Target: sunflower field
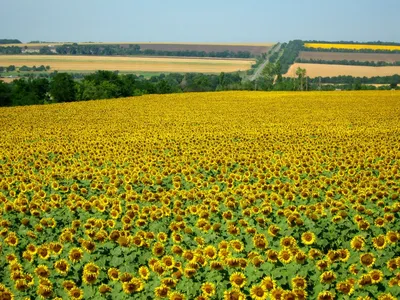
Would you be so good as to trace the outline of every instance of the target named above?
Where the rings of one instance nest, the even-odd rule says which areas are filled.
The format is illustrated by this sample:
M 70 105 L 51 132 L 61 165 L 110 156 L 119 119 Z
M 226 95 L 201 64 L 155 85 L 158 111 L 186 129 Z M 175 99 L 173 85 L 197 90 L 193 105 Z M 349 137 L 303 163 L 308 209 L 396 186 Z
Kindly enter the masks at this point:
M 338 49 L 359 50 L 375 50 L 394 51 L 398 51 L 400 50 L 400 46 L 396 45 L 384 45 L 362 44 L 344 44 L 340 43 L 336 44 L 332 43 L 306 43 L 304 44 L 305 48 L 327 49 Z
M 153 95 L 131 98 L 0 109 L 0 299 L 264 299 L 371 299 L 388 300 L 400 297 L 400 93 L 393 91 L 367 92 L 319 92 L 297 93 L 230 92 Z

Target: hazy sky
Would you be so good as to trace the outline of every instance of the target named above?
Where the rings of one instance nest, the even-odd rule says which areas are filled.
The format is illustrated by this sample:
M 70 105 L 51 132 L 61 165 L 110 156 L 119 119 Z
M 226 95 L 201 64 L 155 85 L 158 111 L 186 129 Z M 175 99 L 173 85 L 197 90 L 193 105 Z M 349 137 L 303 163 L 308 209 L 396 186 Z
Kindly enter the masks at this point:
M 17 38 L 24 42 L 33 40 L 52 41 L 120 41 L 155 42 L 160 41 L 183 42 L 275 42 L 296 39 L 374 41 L 378 40 L 400 42 L 399 20 L 400 0 L 214 0 L 202 0 L 198 1 L 184 0 L 24 0 L 0 0 L 2 13 L 0 20 L 0 38 Z

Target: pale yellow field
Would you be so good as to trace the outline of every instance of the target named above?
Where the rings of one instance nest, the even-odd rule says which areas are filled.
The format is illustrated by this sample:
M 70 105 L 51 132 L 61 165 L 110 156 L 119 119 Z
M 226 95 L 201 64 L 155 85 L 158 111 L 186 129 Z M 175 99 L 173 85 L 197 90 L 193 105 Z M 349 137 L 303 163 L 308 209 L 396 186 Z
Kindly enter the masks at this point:
M 193 72 L 212 73 L 227 72 L 244 71 L 250 69 L 254 61 L 250 60 L 208 59 L 184 58 L 125 57 L 88 56 L 69 56 L 47 55 L 2 55 L 0 58 L 0 66 L 5 66 L 14 65 L 18 67 L 25 65 L 32 66 L 49 65 L 51 70 L 64 71 L 84 71 L 107 70 L 155 72 Z
M 360 77 L 389 76 L 397 74 L 400 74 L 400 66 L 373 67 L 367 66 L 361 66 L 339 65 L 317 64 L 312 64 L 294 63 L 290 68 L 284 76 L 287 77 L 297 77 L 296 73 L 296 69 L 299 67 L 306 69 L 308 77 L 313 78 L 322 76 L 323 77 L 330 77 L 344 75 L 348 75 L 356 77 Z
M 347 49 L 358 50 L 362 49 L 377 50 L 386 50 L 391 51 L 400 50 L 400 46 L 380 45 L 360 44 L 340 44 L 320 43 L 306 43 L 304 44 L 306 48 L 312 48 L 329 49 L 333 48 L 338 49 Z

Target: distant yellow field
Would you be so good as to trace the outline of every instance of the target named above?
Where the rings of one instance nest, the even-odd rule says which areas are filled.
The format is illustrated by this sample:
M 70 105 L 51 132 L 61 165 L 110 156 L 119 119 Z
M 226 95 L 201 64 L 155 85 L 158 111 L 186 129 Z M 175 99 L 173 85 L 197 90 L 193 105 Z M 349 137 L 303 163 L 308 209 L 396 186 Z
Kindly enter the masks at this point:
M 360 49 L 378 50 L 382 50 L 393 51 L 400 50 L 400 46 L 379 45 L 361 44 L 341 44 L 319 43 L 304 43 L 305 47 L 308 48 L 330 49 L 332 48 L 337 49 L 362 50 Z
M 19 68 L 24 65 L 31 66 L 49 65 L 51 70 L 64 71 L 85 71 L 108 70 L 154 72 L 191 72 L 214 73 L 227 72 L 244 71 L 250 69 L 254 61 L 250 60 L 214 59 L 180 58 L 138 57 L 117 57 L 95 56 L 69 56 L 47 55 L 2 55 L 0 58 L 0 66 L 5 66 L 14 65 Z
M 299 67 L 306 69 L 307 75 L 308 77 L 313 78 L 322 76 L 323 77 L 331 77 L 344 75 L 358 77 L 390 76 L 396 74 L 400 74 L 400 66 L 391 66 L 379 67 L 363 66 L 341 65 L 320 64 L 294 63 L 285 75 L 285 77 L 297 77 L 296 73 L 296 69 Z

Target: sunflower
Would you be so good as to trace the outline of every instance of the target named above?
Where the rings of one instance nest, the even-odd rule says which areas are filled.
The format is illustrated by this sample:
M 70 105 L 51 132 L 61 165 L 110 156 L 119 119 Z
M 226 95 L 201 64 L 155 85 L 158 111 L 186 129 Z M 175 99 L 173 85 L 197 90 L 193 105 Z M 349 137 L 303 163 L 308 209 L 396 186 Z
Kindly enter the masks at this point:
M 150 273 L 149 269 L 145 266 L 141 266 L 138 271 L 139 275 L 142 279 L 147 280 L 149 279 Z
M 143 290 L 144 288 L 144 284 L 142 280 L 138 278 L 133 278 L 128 282 L 124 282 L 123 285 L 123 291 L 128 294 L 130 294 L 134 292 L 139 292 Z
M 308 257 L 313 260 L 314 260 L 322 256 L 322 254 L 320 250 L 313 248 L 311 248 L 308 253 Z
M 177 282 L 177 280 L 173 278 L 170 277 L 166 277 L 161 280 L 162 285 L 166 286 L 170 288 L 174 288 L 176 286 Z
M 169 287 L 162 285 L 160 286 L 159 286 L 154 289 L 154 293 L 156 297 L 161 298 L 166 298 L 168 295 L 170 291 Z
M 112 290 L 112 289 L 109 285 L 105 284 L 101 284 L 98 289 L 101 294 L 105 294 L 111 292 Z
M 279 300 L 283 299 L 284 292 L 285 292 L 282 288 L 278 287 L 279 288 L 274 288 L 274 289 L 270 291 L 270 298 L 273 300 Z
M 207 258 L 210 259 L 215 259 L 217 256 L 217 251 L 215 247 L 211 245 L 207 246 L 204 250 L 204 253 Z
M 393 272 L 394 271 L 397 269 L 398 265 L 396 261 L 396 259 L 391 259 L 387 261 L 386 265 L 389 270 Z
M 385 293 L 387 294 L 380 294 L 377 299 L 378 300 L 397 300 L 397 298 L 391 294 L 389 293 Z
M 79 248 L 72 248 L 69 252 L 69 260 L 73 262 L 74 263 L 79 262 L 83 257 L 83 251 Z
M 329 291 L 322 291 L 324 292 L 320 292 L 317 297 L 317 300 L 333 300 L 335 299 L 335 295 Z
M 75 299 L 78 300 L 83 299 L 84 294 L 82 290 L 76 287 L 75 287 L 70 290 L 69 290 L 68 294 L 71 299 Z
M 384 276 L 383 277 L 383 272 L 379 270 L 372 270 L 368 273 L 371 277 L 372 283 L 374 284 L 378 283 L 382 281 Z
M 303 244 L 308 245 L 313 245 L 311 244 L 315 243 L 316 237 L 314 233 L 309 231 L 304 233 L 301 236 L 301 240 Z
M 273 224 L 269 226 L 268 229 L 268 234 L 272 237 L 276 237 L 278 234 L 280 230 L 280 229 L 277 225 Z
M 359 278 L 358 283 L 360 287 L 364 287 L 364 286 L 372 284 L 372 278 L 370 274 L 364 274 Z
M 69 269 L 69 265 L 67 261 L 68 260 L 63 259 L 56 261 L 54 264 L 54 268 L 56 271 L 57 272 L 62 275 L 66 275 L 67 274 Z
M 119 279 L 119 270 L 116 268 L 110 268 L 107 272 L 108 276 L 111 280 L 116 281 Z
M 239 290 L 235 289 L 231 289 L 231 290 L 224 291 L 224 300 L 244 300 L 246 299 L 244 294 Z
M 270 249 L 269 250 L 268 249 L 266 253 L 267 255 L 267 260 L 270 262 L 275 263 L 277 262 L 279 257 L 279 253 L 277 251 Z
M 261 285 L 253 285 L 250 290 L 250 295 L 252 299 L 259 300 L 265 300 L 267 296 L 267 293 L 265 288 Z
M 389 243 L 391 244 L 395 244 L 399 240 L 399 236 L 396 232 L 392 231 L 388 231 L 386 234 L 386 238 Z
M 376 259 L 372 253 L 365 253 L 360 256 L 360 260 L 361 264 L 367 267 L 372 267 L 375 262 Z
M 172 253 L 177 255 L 180 256 L 182 255 L 184 251 L 183 250 L 181 246 L 177 245 L 173 245 L 171 248 Z
M 386 236 L 382 234 L 375 237 L 373 239 L 373 245 L 375 249 L 381 250 L 385 249 L 387 245 L 386 242 Z
M 329 283 L 329 284 L 335 280 L 336 278 L 336 274 L 332 271 L 327 271 L 323 272 L 320 276 L 320 282 L 323 283 Z
M 62 283 L 63 287 L 66 291 L 69 291 L 75 287 L 76 287 L 75 281 L 74 283 L 72 280 L 67 280 Z
M 153 247 L 152 250 L 153 255 L 157 256 L 158 257 L 162 256 L 163 254 L 164 256 L 165 251 L 164 247 L 161 243 L 157 242 L 156 242 Z
M 61 243 L 55 242 L 56 243 L 51 243 L 50 246 L 51 251 L 56 255 L 60 255 L 61 254 L 63 249 L 63 245 Z
M 241 241 L 236 239 L 237 240 L 231 240 L 229 244 L 234 251 L 239 253 L 243 251 L 244 247 L 243 241 L 242 243 Z
M 354 275 L 357 275 L 359 272 L 360 271 L 358 267 L 357 268 L 357 264 L 352 264 L 351 266 L 350 264 L 349 271 L 350 273 Z
M 167 269 L 172 269 L 174 267 L 175 261 L 173 257 L 168 255 L 169 256 L 164 256 L 162 259 L 162 263 L 165 265 Z
M 38 277 L 47 278 L 50 276 L 50 272 L 47 266 L 43 265 L 38 265 L 35 269 L 35 273 Z
M 119 279 L 121 282 L 125 283 L 130 281 L 134 278 L 133 275 L 127 272 L 123 272 L 125 273 L 120 274 Z
M 292 288 L 295 289 L 306 289 L 307 287 L 307 282 L 305 278 L 299 275 L 295 276 L 297 277 L 292 278 L 291 282 L 292 284 Z
M 256 248 L 260 249 L 264 249 L 268 247 L 268 242 L 264 235 L 262 234 L 256 234 L 253 238 L 253 243 Z
M 194 276 L 196 274 L 197 270 L 195 268 L 188 266 L 189 267 L 185 267 L 183 271 L 185 276 L 188 278 L 190 278 Z
M 205 296 L 210 297 L 212 297 L 216 292 L 215 284 L 208 282 L 202 284 L 201 289 Z
M 292 248 L 292 247 L 296 246 L 297 243 L 294 237 L 290 236 L 287 236 L 280 239 L 280 245 L 285 248 Z
M 365 245 L 365 241 L 363 237 L 359 236 L 355 236 L 351 241 L 351 243 L 350 244 L 352 249 L 357 251 L 361 251 Z
M 18 279 L 16 280 L 14 285 L 16 290 L 20 291 L 24 291 L 28 289 L 29 287 L 27 283 L 24 279 Z M 0 299 L 4 299 L 2 298 L 1 297 L 1 291 L 0 293 Z
M 38 255 L 41 259 L 46 260 L 50 257 L 50 250 L 48 246 L 47 245 L 43 245 L 39 247 L 38 246 L 37 253 Z
M 217 270 L 218 271 L 223 269 L 224 268 L 223 264 L 219 261 L 212 261 L 210 264 L 210 268 L 214 270 Z
M 33 255 L 35 255 L 37 252 L 37 247 L 33 244 L 28 244 L 26 248 L 27 251 L 29 252 Z
M 175 291 L 173 292 L 172 292 L 168 295 L 168 299 L 171 300 L 185 300 L 186 298 L 183 294 Z
M 347 295 L 351 295 L 354 291 L 354 285 L 352 284 L 348 281 L 344 281 L 337 283 L 336 288 L 336 289 L 343 294 Z
M 293 258 L 293 257 L 290 251 L 285 249 L 284 249 L 280 251 L 278 257 L 281 262 L 285 264 L 287 264 L 291 262 Z
M 86 264 L 83 269 L 83 276 L 82 278 L 84 283 L 87 284 L 93 284 L 97 279 L 99 275 L 100 271 L 100 269 L 95 263 L 91 262 L 87 264 Z
M 236 273 L 231 274 L 230 279 L 230 281 L 233 287 L 236 288 L 242 288 L 246 283 L 246 278 L 244 274 L 239 272 L 234 272 Z
M 308 296 L 308 294 L 306 290 L 300 289 L 293 289 L 292 293 L 293 292 L 294 293 L 296 298 L 294 299 L 299 300 L 306 300 Z

